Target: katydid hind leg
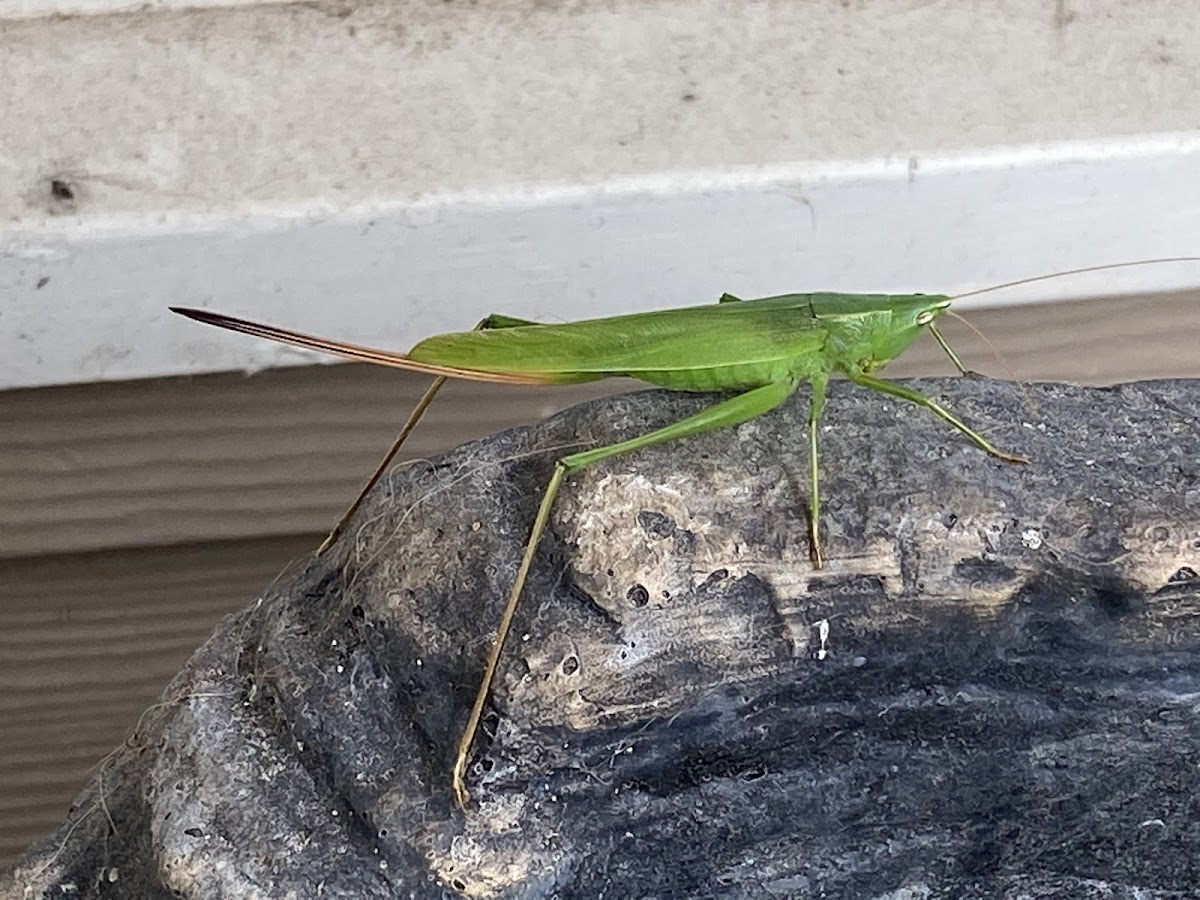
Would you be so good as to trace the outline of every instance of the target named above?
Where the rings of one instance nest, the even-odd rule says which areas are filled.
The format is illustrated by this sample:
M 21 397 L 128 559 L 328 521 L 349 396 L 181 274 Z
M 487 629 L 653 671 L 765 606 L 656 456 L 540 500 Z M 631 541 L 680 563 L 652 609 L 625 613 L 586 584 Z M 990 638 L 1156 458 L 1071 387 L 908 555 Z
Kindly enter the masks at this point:
M 539 542 L 548 523 L 553 502 L 565 475 L 593 464 L 628 452 L 742 423 L 758 416 L 779 405 L 794 391 L 797 381 L 788 380 L 755 388 L 711 406 L 691 416 L 644 435 L 610 445 L 566 456 L 558 461 L 543 496 L 485 664 L 484 671 L 468 720 L 460 739 L 452 772 L 452 789 L 458 805 L 464 809 L 469 798 L 465 783 L 465 775 L 471 751 L 527 577 Z
M 1025 464 L 1029 461 L 1022 457 L 1002 451 L 947 410 L 930 398 L 909 386 L 871 376 L 861 372 L 851 371 L 846 373 L 851 381 L 861 386 L 903 399 L 930 410 L 972 441 L 975 445 L 988 454 L 1006 462 L 1017 464 Z
M 362 487 L 356 497 L 318 548 L 315 554 L 320 555 L 333 546 L 366 497 L 386 472 L 397 454 L 447 380 L 446 376 L 438 376 L 430 385 L 423 394 L 404 423 L 400 432 L 375 470 Z
M 465 783 L 466 770 L 471 750 L 490 692 L 491 687 L 517 607 L 519 598 L 533 560 L 537 545 L 545 529 L 554 500 L 566 472 L 561 459 L 557 464 L 541 500 L 537 514 L 485 664 L 484 672 L 465 727 L 458 743 L 452 774 L 452 787 L 456 802 L 460 808 L 465 810 L 469 797 Z
M 810 500 L 808 520 L 810 548 L 810 558 L 816 570 L 823 568 L 824 558 L 819 536 L 820 512 L 818 454 L 818 427 L 824 404 L 827 381 L 827 377 L 823 375 L 811 379 L 812 389 L 808 421 L 808 428 L 810 467 Z
M 316 554 L 321 555 L 335 543 L 368 494 L 388 470 L 392 462 L 447 380 L 447 376 L 439 376 L 431 383 L 412 410 L 394 441 L 376 469 L 364 484 L 356 497 L 318 548 Z M 479 322 L 473 330 L 487 330 L 537 324 L 533 322 L 499 314 L 491 314 Z

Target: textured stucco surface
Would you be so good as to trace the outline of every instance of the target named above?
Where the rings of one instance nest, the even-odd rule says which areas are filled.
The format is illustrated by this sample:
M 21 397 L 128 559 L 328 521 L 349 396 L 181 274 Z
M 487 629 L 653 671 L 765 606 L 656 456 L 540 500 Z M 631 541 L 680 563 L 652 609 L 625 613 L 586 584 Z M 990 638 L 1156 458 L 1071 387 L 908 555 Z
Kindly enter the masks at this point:
M 1196 125 L 1200 21 L 1181 0 L 1136 3 L 1017 0 L 969 4 L 904 0 L 828 3 L 625 0 L 544 4 L 518 0 L 481 3 L 328 1 L 0 21 L 0 220 L 34 221 L 53 214 L 236 210 L 258 205 L 336 208 L 440 192 L 534 183 L 601 183 L 618 176 L 808 160 L 902 159 L 962 149 L 1191 130 Z

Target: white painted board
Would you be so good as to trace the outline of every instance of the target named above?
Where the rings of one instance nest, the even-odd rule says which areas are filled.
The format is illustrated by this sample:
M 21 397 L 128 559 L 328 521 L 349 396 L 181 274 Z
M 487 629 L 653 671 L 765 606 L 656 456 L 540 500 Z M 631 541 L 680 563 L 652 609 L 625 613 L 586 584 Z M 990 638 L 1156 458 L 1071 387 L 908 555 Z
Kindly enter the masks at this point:
M 8 388 L 292 365 L 313 355 L 201 326 L 168 314 L 167 305 L 201 306 L 340 338 L 400 349 L 429 334 L 469 328 L 488 311 L 553 321 L 712 302 L 724 290 L 746 297 L 805 290 L 957 293 L 994 283 L 1081 266 L 1200 253 L 1200 141 L 1196 135 L 1168 135 L 1117 142 L 1005 149 L 979 155 L 837 164 L 823 163 L 636 177 L 595 187 L 539 186 L 442 195 L 324 216 L 300 211 L 206 219 L 182 214 L 150 220 L 125 217 L 79 229 L 67 220 L 5 232 L 0 248 L 0 387 Z M 1074 276 L 963 301 L 962 307 L 1096 295 L 1112 296 L 1200 286 L 1200 262 Z

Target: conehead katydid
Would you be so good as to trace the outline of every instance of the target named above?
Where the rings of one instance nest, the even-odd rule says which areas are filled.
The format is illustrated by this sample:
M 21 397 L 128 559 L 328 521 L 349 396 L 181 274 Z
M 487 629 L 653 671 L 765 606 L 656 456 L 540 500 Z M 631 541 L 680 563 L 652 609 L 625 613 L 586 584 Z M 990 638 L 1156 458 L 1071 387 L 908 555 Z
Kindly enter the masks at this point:
M 960 297 L 1071 274 L 1167 262 L 1199 261 L 1188 256 L 1077 269 L 1013 282 L 960 295 L 804 293 L 743 300 L 725 293 L 716 304 L 557 324 L 542 324 L 500 315 L 487 316 L 473 331 L 440 335 L 420 341 L 407 354 L 353 345 L 201 310 L 171 307 L 173 311 L 202 323 L 344 357 L 437 376 L 408 418 L 387 456 L 317 553 L 327 550 L 348 523 L 362 499 L 386 469 L 447 378 L 530 385 L 571 384 L 624 375 L 671 390 L 733 393 L 698 413 L 644 435 L 559 458 L 545 490 L 494 638 L 471 712 L 458 745 L 451 779 L 455 799 L 466 808 L 466 767 L 526 578 L 561 484 L 568 474 L 630 451 L 742 423 L 776 408 L 804 382 L 812 386 L 807 424 L 810 473 L 808 528 L 812 566 L 821 569 L 825 556 L 819 539 L 818 426 L 829 378 L 837 372 L 857 384 L 928 408 L 986 453 L 1006 462 L 1025 463 L 1023 458 L 1002 451 L 933 400 L 910 387 L 874 375 L 928 329 L 961 373 L 967 372 L 934 323 Z

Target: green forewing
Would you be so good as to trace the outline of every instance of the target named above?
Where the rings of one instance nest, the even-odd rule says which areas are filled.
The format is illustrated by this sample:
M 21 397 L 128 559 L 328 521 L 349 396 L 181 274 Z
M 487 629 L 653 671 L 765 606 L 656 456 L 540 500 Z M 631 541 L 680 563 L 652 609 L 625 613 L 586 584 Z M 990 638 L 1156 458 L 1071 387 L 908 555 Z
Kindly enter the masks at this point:
M 626 375 L 673 388 L 688 390 L 734 389 L 779 381 L 817 355 L 826 338 L 826 329 L 813 313 L 809 294 L 784 296 L 582 321 L 439 335 L 420 342 L 409 353 L 411 359 L 476 370 L 547 374 L 547 381 L 581 381 L 613 375 Z

